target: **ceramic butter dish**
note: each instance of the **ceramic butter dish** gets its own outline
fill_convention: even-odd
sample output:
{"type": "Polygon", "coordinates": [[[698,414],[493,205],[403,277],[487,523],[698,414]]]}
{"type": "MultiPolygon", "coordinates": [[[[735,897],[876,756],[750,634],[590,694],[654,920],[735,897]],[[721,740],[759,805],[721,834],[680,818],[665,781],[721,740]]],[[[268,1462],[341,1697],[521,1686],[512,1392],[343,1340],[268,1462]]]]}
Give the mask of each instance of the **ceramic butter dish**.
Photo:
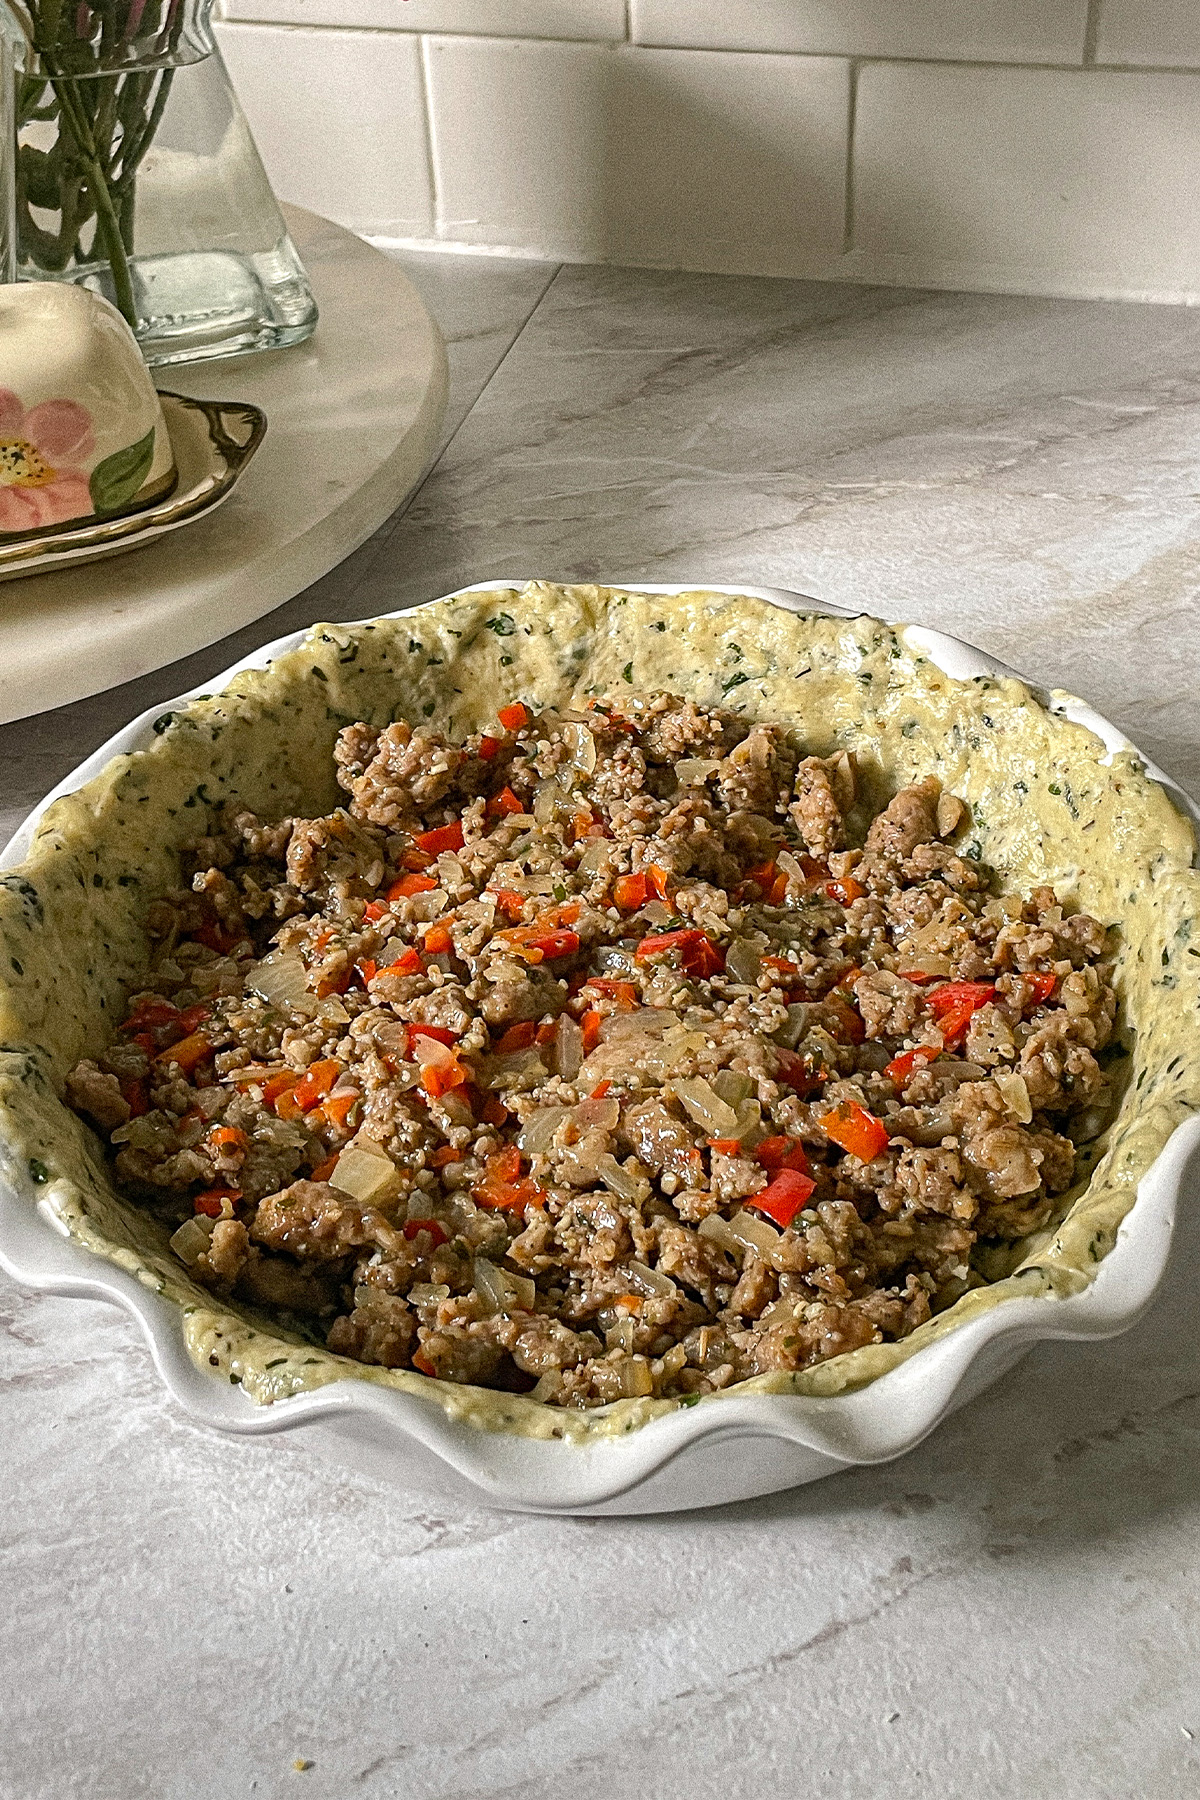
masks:
{"type": "Polygon", "coordinates": [[[175,459],[160,402],[131,330],[116,309],[99,295],[74,284],[46,282],[0,286],[0,541],[58,529],[68,523],[111,518],[142,509],[170,495],[177,481],[175,459]]]}

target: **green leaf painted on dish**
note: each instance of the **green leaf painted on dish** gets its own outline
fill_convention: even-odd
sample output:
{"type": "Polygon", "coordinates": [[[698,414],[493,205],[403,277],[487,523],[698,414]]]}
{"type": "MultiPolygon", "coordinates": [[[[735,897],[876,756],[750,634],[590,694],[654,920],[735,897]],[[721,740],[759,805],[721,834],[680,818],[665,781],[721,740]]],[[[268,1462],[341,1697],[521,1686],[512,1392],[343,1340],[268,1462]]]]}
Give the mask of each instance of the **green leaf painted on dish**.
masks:
{"type": "Polygon", "coordinates": [[[150,470],[154,458],[155,426],[141,440],[108,456],[93,469],[88,488],[96,514],[113,513],[130,502],[143,485],[150,470]]]}

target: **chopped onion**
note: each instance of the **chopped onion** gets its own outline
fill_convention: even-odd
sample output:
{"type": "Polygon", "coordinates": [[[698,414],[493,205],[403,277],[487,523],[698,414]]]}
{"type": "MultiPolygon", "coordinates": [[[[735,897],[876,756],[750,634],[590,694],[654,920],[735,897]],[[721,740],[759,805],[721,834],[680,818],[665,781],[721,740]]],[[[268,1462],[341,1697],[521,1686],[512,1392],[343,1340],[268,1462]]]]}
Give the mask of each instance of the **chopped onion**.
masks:
{"type": "Polygon", "coordinates": [[[555,1134],[562,1123],[571,1116],[568,1108],[553,1106],[538,1109],[529,1115],[516,1138],[517,1147],[530,1156],[546,1154],[552,1146],[555,1134]]]}
{"type": "Polygon", "coordinates": [[[705,782],[720,766],[720,759],[710,758],[687,758],[676,763],[674,772],[680,785],[691,785],[705,782]]]}
{"type": "Polygon", "coordinates": [[[721,1100],[707,1080],[699,1078],[676,1081],[671,1084],[671,1089],[693,1121],[703,1127],[714,1137],[731,1137],[737,1129],[738,1119],[734,1109],[721,1100]]]}
{"type": "Polygon", "coordinates": [[[581,872],[594,874],[603,869],[616,852],[615,846],[609,841],[601,837],[590,840],[580,857],[578,867],[581,872]]]}
{"type": "Polygon", "coordinates": [[[751,1076],[729,1069],[723,1069],[713,1076],[711,1085],[720,1098],[728,1105],[737,1110],[751,1096],[755,1089],[755,1082],[751,1076]]]}
{"type": "Polygon", "coordinates": [[[730,1229],[729,1223],[717,1212],[705,1217],[696,1228],[698,1235],[708,1239],[724,1250],[736,1254],[741,1254],[745,1247],[741,1239],[735,1236],[730,1229]]]}
{"type": "Polygon", "coordinates": [[[400,1172],[382,1149],[370,1150],[366,1146],[371,1140],[354,1141],[344,1148],[329,1179],[331,1186],[366,1205],[380,1206],[396,1198],[402,1190],[403,1182],[400,1172]]]}
{"type": "Polygon", "coordinates": [[[773,1302],[760,1316],[757,1323],[758,1329],[768,1328],[773,1325],[795,1323],[798,1303],[795,1297],[785,1295],[773,1302]]]}
{"type": "Polygon", "coordinates": [[[597,948],[595,958],[596,966],[605,976],[613,977],[634,976],[638,970],[632,952],[619,946],[597,948]]]}
{"type": "Polygon", "coordinates": [[[501,1089],[529,1079],[540,1081],[546,1079],[547,1069],[538,1051],[532,1047],[488,1057],[486,1078],[479,1083],[493,1090],[501,1089]]]}
{"type": "Polygon", "coordinates": [[[597,762],[597,751],[594,736],[585,724],[577,723],[568,723],[562,727],[561,736],[570,753],[573,766],[585,775],[593,772],[597,762]]]}
{"type": "Polygon", "coordinates": [[[772,1035],[772,1041],[787,1049],[794,1049],[807,1034],[814,1009],[810,1003],[790,1003],[787,1007],[787,1020],[772,1035]]]}
{"type": "Polygon", "coordinates": [[[626,1272],[633,1286],[647,1296],[672,1297],[678,1293],[676,1285],[669,1277],[637,1260],[631,1260],[626,1266],[626,1272]]]}
{"type": "Polygon", "coordinates": [[[573,1123],[581,1130],[598,1129],[605,1131],[612,1131],[618,1123],[620,1110],[619,1103],[616,1098],[605,1097],[589,1098],[575,1107],[572,1112],[573,1123]]]}
{"type": "Polygon", "coordinates": [[[789,877],[789,884],[794,881],[802,887],[807,887],[808,879],[799,861],[789,851],[780,851],[776,857],[776,867],[789,877]]]}
{"type": "Polygon", "coordinates": [[[252,968],[246,982],[250,990],[269,1004],[288,1007],[312,1015],[318,1010],[318,1001],[307,986],[307,972],[299,955],[294,952],[273,952],[252,968]]]}
{"type": "Polygon", "coordinates": [[[421,1032],[411,1038],[412,1057],[423,1068],[427,1066],[445,1067],[457,1060],[451,1047],[421,1032]]]}
{"type": "Polygon", "coordinates": [[[437,871],[439,882],[450,888],[460,886],[466,878],[463,866],[459,859],[450,852],[444,852],[437,858],[437,871]]]}
{"type": "Polygon", "coordinates": [[[535,1302],[536,1286],[532,1279],[511,1274],[485,1258],[477,1256],[474,1261],[474,1286],[481,1299],[492,1313],[508,1313],[514,1310],[531,1310],[535,1302]]]}
{"type": "Polygon", "coordinates": [[[1009,1112],[1022,1124],[1030,1123],[1033,1115],[1028,1089],[1022,1076],[1012,1070],[998,1069],[993,1078],[1009,1112]]]}
{"type": "Polygon", "coordinates": [[[635,1345],[635,1327],[633,1319],[627,1316],[622,1316],[617,1319],[613,1325],[608,1328],[605,1334],[606,1345],[610,1349],[619,1349],[628,1355],[633,1353],[635,1345]]]}
{"type": "Polygon", "coordinates": [[[664,1008],[641,1008],[631,1012],[614,1014],[605,1019],[600,1028],[601,1040],[605,1043],[623,1039],[641,1037],[660,1038],[671,1028],[679,1024],[678,1016],[673,1010],[664,1008]]]}
{"type": "Polygon", "coordinates": [[[641,909],[641,916],[648,920],[652,925],[665,926],[676,916],[669,907],[656,898],[641,909]]]}
{"type": "Polygon", "coordinates": [[[635,1174],[618,1162],[612,1154],[605,1153],[596,1158],[596,1170],[601,1181],[617,1198],[636,1203],[649,1197],[649,1184],[645,1177],[635,1174]]]}
{"type": "Polygon", "coordinates": [[[202,1255],[208,1251],[216,1220],[198,1216],[185,1221],[171,1237],[169,1241],[170,1247],[187,1266],[194,1266],[202,1255]]]}
{"type": "Polygon", "coordinates": [[[649,1365],[643,1357],[635,1356],[617,1365],[622,1397],[631,1398],[648,1396],[653,1393],[653,1380],[649,1365]]]}
{"type": "Polygon", "coordinates": [[[407,1297],[410,1303],[417,1305],[444,1301],[450,1297],[450,1287],[446,1284],[414,1283],[409,1289],[407,1297]]]}
{"type": "Polygon", "coordinates": [[[762,971],[762,953],[768,941],[764,934],[756,933],[750,936],[736,938],[730,945],[726,955],[726,969],[738,982],[748,986],[755,986],[762,971]]]}
{"type": "Polygon", "coordinates": [[[571,1081],[578,1074],[583,1062],[583,1035],[579,1024],[565,1012],[559,1017],[556,1043],[557,1057],[557,1071],[562,1080],[571,1081]]]}
{"type": "Polygon", "coordinates": [[[780,1242],[780,1232],[761,1218],[746,1212],[743,1208],[728,1222],[731,1233],[745,1245],[756,1250],[765,1258],[769,1258],[780,1242]]]}
{"type": "Polygon", "coordinates": [[[709,1214],[697,1227],[698,1234],[707,1237],[726,1250],[737,1251],[753,1250],[768,1261],[780,1242],[780,1233],[765,1221],[741,1210],[730,1221],[717,1214],[709,1214]]]}
{"type": "Polygon", "coordinates": [[[564,1378],[561,1370],[549,1369],[538,1381],[527,1397],[533,1401],[544,1402],[554,1399],[562,1389],[564,1378]]]}
{"type": "Polygon", "coordinates": [[[540,824],[546,824],[554,820],[560,810],[570,805],[569,796],[557,782],[548,780],[541,783],[535,795],[533,814],[536,821],[540,824]]]}

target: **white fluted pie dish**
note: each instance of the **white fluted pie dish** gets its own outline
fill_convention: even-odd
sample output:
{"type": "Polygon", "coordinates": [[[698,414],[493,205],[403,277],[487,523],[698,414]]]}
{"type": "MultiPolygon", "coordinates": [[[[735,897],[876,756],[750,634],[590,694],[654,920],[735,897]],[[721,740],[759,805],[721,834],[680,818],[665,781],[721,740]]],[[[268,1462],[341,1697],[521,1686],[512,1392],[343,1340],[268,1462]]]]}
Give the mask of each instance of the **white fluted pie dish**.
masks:
{"type": "MultiPolygon", "coordinates": [[[[576,1441],[488,1428],[442,1392],[448,1385],[410,1374],[399,1387],[326,1368],[319,1387],[275,1396],[259,1383],[255,1401],[219,1360],[197,1357],[197,1333],[184,1331],[181,1304],[163,1285],[160,1265],[131,1238],[104,1246],[74,1208],[52,1154],[30,1160],[28,1142],[7,1111],[0,1149],[0,1262],[19,1280],[48,1291],[109,1299],[127,1306],[142,1326],[165,1385],[192,1418],[227,1433],[261,1438],[290,1431],[348,1465],[399,1482],[469,1492],[513,1509],[620,1514],[701,1506],[777,1491],[850,1465],[888,1460],[913,1447],[946,1415],[1003,1373],[1039,1338],[1104,1338],[1128,1328],[1147,1305],[1165,1266],[1176,1205],[1200,1148],[1200,1129],[1170,1065],[1170,1113],[1156,1122],[1158,1150],[1136,1179],[1136,1203],[1093,1250],[1094,1270],[1081,1270],[1066,1256],[1052,1283],[1011,1279],[995,1305],[945,1314],[903,1360],[846,1391],[802,1392],[729,1390],[692,1406],[627,1413],[628,1427],[614,1436],[586,1435],[576,1441]]],[[[67,905],[44,881],[48,831],[65,817],[60,808],[39,836],[33,881],[21,873],[46,809],[108,771],[114,757],[135,758],[116,766],[127,785],[181,718],[210,719],[208,694],[190,715],[187,695],[136,720],[58,787],[24,825],[2,857],[7,904],[28,914],[27,930],[46,929],[31,913],[67,905]]],[[[1003,678],[1012,672],[955,638],[907,627],[901,638],[953,681],[1003,678]]],[[[1036,696],[1054,715],[1096,735],[1109,758],[1132,750],[1114,727],[1068,696],[1036,696]]],[[[801,614],[848,615],[806,597],[757,588],[708,587],[703,590],[801,614]]],[[[215,683],[249,693],[244,677],[302,649],[305,633],[266,646],[215,683]]],[[[335,627],[312,654],[354,665],[365,627],[335,627]]],[[[33,1055],[15,1038],[18,1021],[32,1044],[40,1028],[9,1009],[0,1059],[33,1055]]],[[[1154,769],[1146,769],[1190,820],[1200,818],[1191,802],[1154,769]]],[[[674,595],[697,591],[693,586],[637,587],[637,594],[674,595]]],[[[518,584],[490,581],[456,598],[507,590],[518,584]]],[[[205,731],[196,731],[198,768],[205,772],[205,731]]],[[[38,1102],[53,1131],[54,1109],[47,1094],[38,1102]]]]}

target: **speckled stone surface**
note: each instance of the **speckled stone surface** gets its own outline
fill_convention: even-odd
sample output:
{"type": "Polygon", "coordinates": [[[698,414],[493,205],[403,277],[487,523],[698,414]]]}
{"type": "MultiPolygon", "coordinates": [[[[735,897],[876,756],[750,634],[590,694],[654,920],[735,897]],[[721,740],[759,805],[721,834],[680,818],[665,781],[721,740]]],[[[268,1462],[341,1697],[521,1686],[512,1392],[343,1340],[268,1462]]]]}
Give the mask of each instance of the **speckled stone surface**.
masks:
{"type": "MultiPolygon", "coordinates": [[[[720,1512],[614,1522],[524,1519],[376,1486],[320,1463],[299,1443],[232,1445],[186,1424],[163,1399],[135,1330],[112,1308],[0,1288],[0,1410],[5,1503],[0,1523],[0,1794],[7,1800],[221,1800],[240,1795],[429,1800],[735,1800],[775,1792],[843,1800],[951,1795],[969,1800],[1172,1800],[1200,1791],[1200,1347],[1194,1293],[1200,1221],[1185,1205],[1170,1275],[1147,1317],[1126,1337],[1100,1346],[1045,1345],[903,1461],[720,1512]]],[[[1200,577],[1200,317],[1188,311],[433,258],[407,261],[452,342],[451,440],[413,504],[324,582],[235,639],[129,687],[1,731],[7,823],[134,712],[214,674],[252,644],[319,617],[355,618],[490,575],[772,581],[956,631],[1042,679],[1083,692],[1186,785],[1200,789],[1196,600],[1200,577]]]]}

